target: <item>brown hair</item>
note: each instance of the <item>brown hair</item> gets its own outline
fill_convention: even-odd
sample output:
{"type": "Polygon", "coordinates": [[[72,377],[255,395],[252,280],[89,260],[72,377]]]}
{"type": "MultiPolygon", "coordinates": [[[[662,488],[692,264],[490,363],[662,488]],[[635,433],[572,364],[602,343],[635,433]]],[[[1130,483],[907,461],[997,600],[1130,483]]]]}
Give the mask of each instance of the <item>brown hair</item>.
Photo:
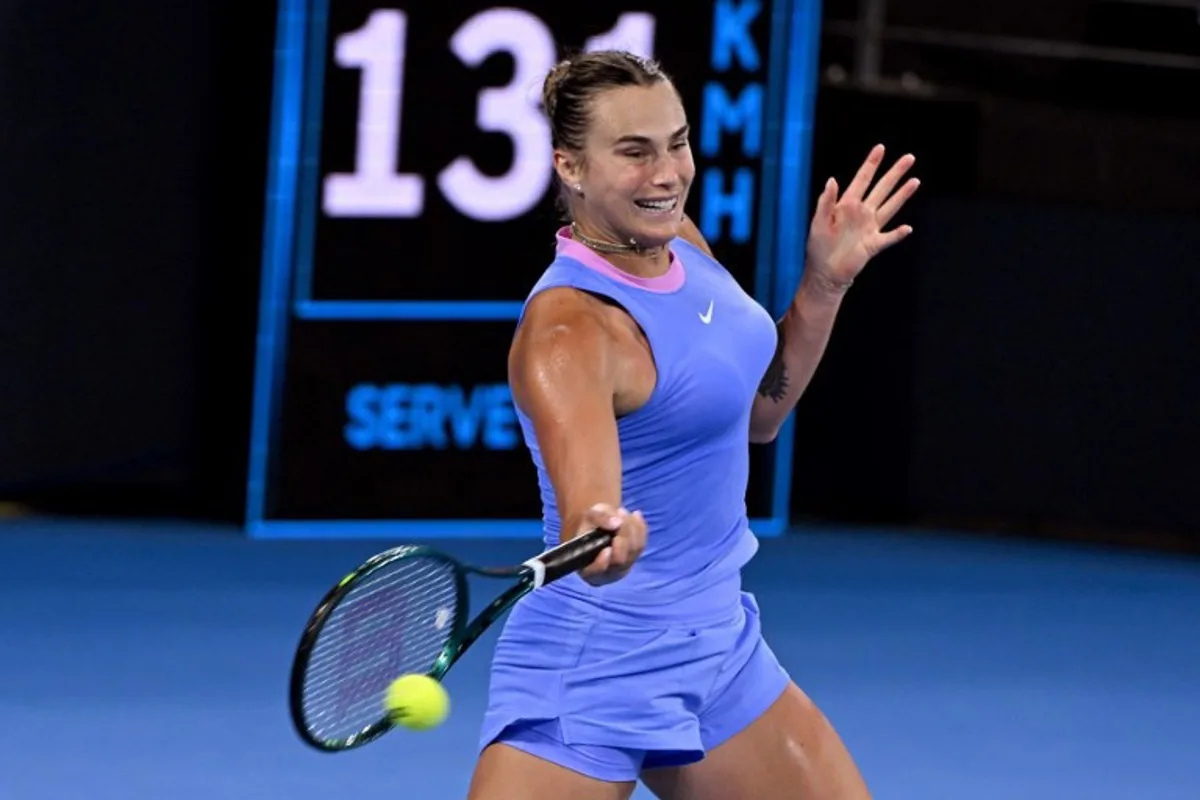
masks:
{"type": "MultiPolygon", "coordinates": [[[[671,80],[657,63],[625,51],[607,50],[581,54],[559,63],[547,75],[543,84],[542,98],[543,110],[549,121],[553,148],[582,151],[590,122],[589,107],[591,100],[598,94],[609,89],[627,86],[648,86],[671,80]]],[[[558,204],[565,217],[569,215],[567,193],[560,184],[558,204]]]]}

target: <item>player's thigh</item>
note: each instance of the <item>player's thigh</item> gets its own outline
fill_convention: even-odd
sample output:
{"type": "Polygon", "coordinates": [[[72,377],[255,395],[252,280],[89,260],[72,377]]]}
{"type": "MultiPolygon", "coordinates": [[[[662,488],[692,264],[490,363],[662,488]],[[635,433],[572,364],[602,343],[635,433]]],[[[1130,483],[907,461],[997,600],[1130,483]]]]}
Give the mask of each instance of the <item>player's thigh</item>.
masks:
{"type": "Polygon", "coordinates": [[[642,778],[661,800],[813,800],[868,800],[870,795],[861,774],[833,726],[807,696],[793,683],[767,711],[747,727],[707,753],[704,760],[687,766],[645,771],[642,778]]]}
{"type": "Polygon", "coordinates": [[[505,744],[497,743],[487,747],[480,756],[470,787],[468,800],[572,800],[628,800],[637,784],[633,781],[611,782],[596,779],[505,744]]]}

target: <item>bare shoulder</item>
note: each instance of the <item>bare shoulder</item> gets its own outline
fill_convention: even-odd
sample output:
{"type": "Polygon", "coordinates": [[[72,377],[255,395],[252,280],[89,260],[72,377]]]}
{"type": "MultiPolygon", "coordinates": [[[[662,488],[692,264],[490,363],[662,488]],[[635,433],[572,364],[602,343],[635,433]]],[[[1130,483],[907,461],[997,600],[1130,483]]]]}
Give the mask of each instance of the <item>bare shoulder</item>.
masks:
{"type": "Polygon", "coordinates": [[[604,304],[597,298],[585,292],[569,287],[555,287],[539,293],[529,300],[512,348],[524,356],[534,354],[547,345],[590,348],[603,344],[605,339],[610,338],[609,326],[604,304]]]}
{"type": "Polygon", "coordinates": [[[613,365],[612,351],[614,339],[610,319],[603,302],[589,294],[569,287],[556,287],[540,293],[530,300],[510,350],[508,362],[509,379],[516,401],[543,390],[551,383],[559,387],[591,391],[606,389],[611,393],[613,365]]]}

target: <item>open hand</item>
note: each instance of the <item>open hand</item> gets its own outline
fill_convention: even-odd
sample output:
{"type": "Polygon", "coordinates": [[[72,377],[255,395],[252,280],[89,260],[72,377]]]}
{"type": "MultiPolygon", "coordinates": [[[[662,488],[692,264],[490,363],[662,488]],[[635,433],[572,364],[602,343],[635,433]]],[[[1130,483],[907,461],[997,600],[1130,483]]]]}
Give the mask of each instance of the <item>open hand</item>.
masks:
{"type": "Polygon", "coordinates": [[[805,270],[813,272],[828,285],[840,288],[848,287],[871,258],[910,235],[913,227],[905,225],[885,231],[887,225],[919,187],[919,180],[910,177],[897,192],[895,187],[916,161],[911,154],[903,156],[870,188],[886,151],[882,144],[873,148],[840,199],[836,181],[831,177],[818,199],[807,244],[808,263],[805,270]]]}

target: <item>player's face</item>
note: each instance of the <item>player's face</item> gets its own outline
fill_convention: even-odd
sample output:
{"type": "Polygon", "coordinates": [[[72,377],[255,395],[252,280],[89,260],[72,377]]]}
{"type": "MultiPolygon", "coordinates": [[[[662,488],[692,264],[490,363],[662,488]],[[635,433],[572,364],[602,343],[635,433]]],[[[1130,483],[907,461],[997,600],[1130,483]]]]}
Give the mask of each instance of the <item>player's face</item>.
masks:
{"type": "Polygon", "coordinates": [[[632,238],[645,248],[665,244],[678,234],[687,195],[696,171],[689,143],[686,114],[674,88],[667,81],[644,87],[622,87],[605,91],[592,100],[591,121],[580,178],[583,197],[576,210],[595,228],[623,243],[632,238]]]}

